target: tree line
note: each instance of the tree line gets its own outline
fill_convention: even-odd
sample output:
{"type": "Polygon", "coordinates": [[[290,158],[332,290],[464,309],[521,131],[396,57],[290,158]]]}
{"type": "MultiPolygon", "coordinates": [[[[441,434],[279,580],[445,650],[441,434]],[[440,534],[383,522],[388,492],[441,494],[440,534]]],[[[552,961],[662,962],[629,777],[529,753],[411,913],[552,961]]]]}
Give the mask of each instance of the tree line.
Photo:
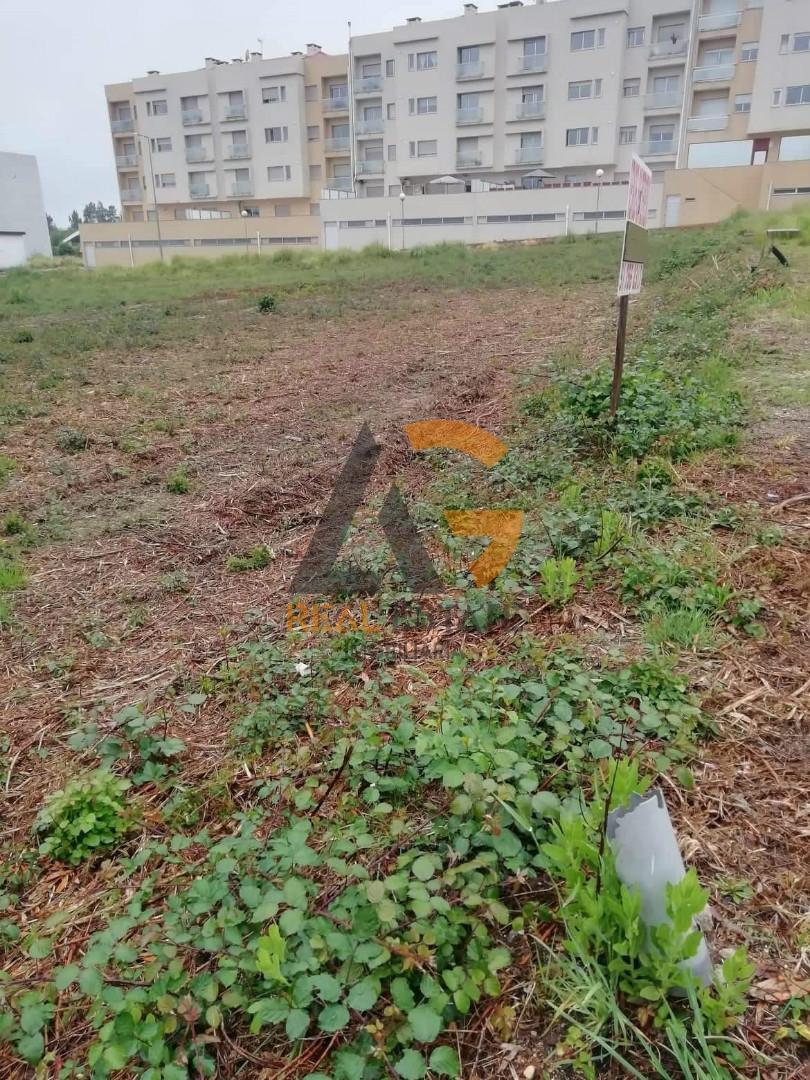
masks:
{"type": "Polygon", "coordinates": [[[116,222],[120,220],[117,208],[113,204],[106,206],[102,201],[86,203],[81,215],[75,208],[69,216],[67,226],[63,228],[56,225],[53,217],[48,213],[47,220],[52,250],[55,255],[61,255],[73,253],[78,249],[65,242],[65,238],[79,229],[81,223],[101,223],[116,222]]]}

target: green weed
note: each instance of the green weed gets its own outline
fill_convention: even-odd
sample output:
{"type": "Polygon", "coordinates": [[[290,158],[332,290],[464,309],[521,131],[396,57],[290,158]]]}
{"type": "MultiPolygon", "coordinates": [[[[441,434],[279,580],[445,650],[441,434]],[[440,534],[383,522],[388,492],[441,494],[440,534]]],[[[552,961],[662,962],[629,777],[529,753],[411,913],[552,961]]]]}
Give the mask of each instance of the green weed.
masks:
{"type": "Polygon", "coordinates": [[[266,545],[262,544],[256,546],[244,555],[228,557],[227,568],[230,572],[244,572],[265,569],[275,557],[272,551],[266,545]]]}
{"type": "Polygon", "coordinates": [[[104,770],[97,770],[71,780],[66,787],[49,798],[37,817],[36,830],[43,838],[40,847],[41,853],[73,866],[114,847],[130,830],[133,818],[124,798],[129,782],[104,770]]]}

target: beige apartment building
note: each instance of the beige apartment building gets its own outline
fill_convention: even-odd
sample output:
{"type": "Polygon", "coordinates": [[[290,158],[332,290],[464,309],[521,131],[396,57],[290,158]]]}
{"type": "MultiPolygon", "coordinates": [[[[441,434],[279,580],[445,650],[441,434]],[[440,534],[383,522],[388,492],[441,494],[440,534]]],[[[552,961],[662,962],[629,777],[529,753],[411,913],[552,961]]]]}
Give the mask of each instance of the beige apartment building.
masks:
{"type": "Polygon", "coordinates": [[[590,228],[621,229],[630,161],[635,153],[651,166],[654,184],[649,225],[689,224],[721,218],[740,205],[778,205],[810,195],[810,0],[584,0],[512,1],[485,12],[468,2],[457,17],[428,23],[415,18],[386,32],[352,37],[345,56],[327,56],[314,44],[303,54],[267,60],[255,53],[227,63],[211,59],[198,71],[141,78],[106,88],[124,218],[121,226],[84,226],[82,236],[88,264],[136,262],[172,253],[212,255],[231,248],[263,251],[285,243],[359,247],[373,241],[413,245],[441,238],[476,242],[547,236],[590,228]]]}

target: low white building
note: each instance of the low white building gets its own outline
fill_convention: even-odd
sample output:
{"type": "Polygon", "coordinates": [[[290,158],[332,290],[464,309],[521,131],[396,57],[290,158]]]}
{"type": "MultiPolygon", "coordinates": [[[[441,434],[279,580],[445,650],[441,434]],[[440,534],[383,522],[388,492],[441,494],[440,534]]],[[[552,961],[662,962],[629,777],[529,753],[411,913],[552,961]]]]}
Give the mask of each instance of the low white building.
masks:
{"type": "Polygon", "coordinates": [[[37,162],[34,156],[14,153],[0,152],[0,270],[23,264],[34,255],[51,256],[52,252],[37,162]]]}

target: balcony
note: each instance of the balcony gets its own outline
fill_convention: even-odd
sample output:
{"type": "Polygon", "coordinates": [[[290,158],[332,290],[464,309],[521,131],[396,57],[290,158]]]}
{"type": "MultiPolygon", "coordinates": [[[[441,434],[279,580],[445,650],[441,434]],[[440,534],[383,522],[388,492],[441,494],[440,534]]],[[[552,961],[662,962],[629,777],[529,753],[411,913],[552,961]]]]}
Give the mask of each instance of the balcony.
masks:
{"type": "Polygon", "coordinates": [[[457,64],[456,69],[456,79],[462,81],[468,79],[476,79],[484,77],[485,69],[483,62],[479,60],[477,61],[470,61],[457,64]]]}
{"type": "Polygon", "coordinates": [[[121,191],[121,197],[122,203],[140,203],[142,200],[142,193],[140,188],[130,188],[121,191]]]}
{"type": "Polygon", "coordinates": [[[357,137],[364,137],[382,134],[384,130],[384,123],[382,119],[378,119],[357,121],[355,128],[355,133],[357,137]]]}
{"type": "Polygon", "coordinates": [[[110,122],[111,130],[113,134],[119,134],[130,133],[134,131],[134,121],[131,117],[127,119],[112,119],[110,122]]]}
{"type": "Polygon", "coordinates": [[[725,114],[712,116],[697,116],[688,118],[687,123],[687,130],[693,132],[704,132],[725,130],[728,125],[729,116],[725,114]]]}
{"type": "Polygon", "coordinates": [[[716,14],[700,15],[698,22],[698,33],[707,33],[735,28],[738,26],[741,20],[742,12],[738,11],[733,11],[716,14]]]}
{"type": "Polygon", "coordinates": [[[726,64],[707,65],[695,67],[693,71],[693,82],[730,82],[734,78],[735,68],[735,63],[728,63],[726,64]]]}
{"type": "Polygon", "coordinates": [[[193,198],[207,198],[211,197],[211,192],[208,184],[200,183],[191,183],[189,187],[190,197],[193,198]]]}
{"type": "Polygon", "coordinates": [[[546,107],[545,102],[537,101],[525,101],[516,106],[515,117],[518,120],[540,120],[545,118],[546,112],[546,107]]]}
{"type": "Polygon", "coordinates": [[[352,190],[352,179],[349,177],[342,177],[328,176],[326,179],[326,185],[327,189],[342,191],[348,191],[352,190]]]}
{"type": "Polygon", "coordinates": [[[362,176],[382,176],[384,173],[384,162],[382,158],[375,159],[360,161],[356,162],[356,167],[357,175],[362,176]]]}
{"type": "Polygon", "coordinates": [[[359,96],[372,94],[377,95],[383,91],[384,80],[382,76],[376,76],[374,77],[367,77],[355,80],[354,86],[355,94],[359,96]]]}
{"type": "Polygon", "coordinates": [[[253,195],[253,184],[249,181],[236,181],[230,185],[230,194],[234,197],[244,197],[253,195]]]}
{"type": "Polygon", "coordinates": [[[350,147],[350,139],[347,137],[337,137],[335,138],[329,138],[324,141],[324,150],[325,154],[348,154],[350,147]]]}
{"type": "Polygon", "coordinates": [[[137,156],[133,153],[131,154],[116,155],[116,166],[120,169],[129,169],[137,167],[137,156]]]}
{"type": "Polygon", "coordinates": [[[520,165],[542,165],[544,158],[544,152],[542,147],[536,146],[530,147],[520,147],[515,152],[515,164],[520,165]]]}
{"type": "Polygon", "coordinates": [[[650,45],[649,56],[649,60],[658,60],[662,59],[673,60],[686,57],[688,50],[688,40],[685,38],[680,38],[675,41],[668,40],[654,43],[650,45]]]}
{"type": "Polygon", "coordinates": [[[657,140],[643,144],[641,148],[641,157],[647,157],[656,156],[675,157],[676,153],[676,143],[674,138],[665,140],[657,140]]]}
{"type": "Polygon", "coordinates": [[[547,71],[548,57],[548,53],[536,53],[532,54],[524,54],[519,58],[518,67],[518,71],[522,73],[542,73],[547,71]]]}
{"type": "Polygon", "coordinates": [[[182,122],[184,126],[189,126],[204,123],[205,121],[203,115],[202,110],[194,108],[196,109],[186,109],[182,110],[182,122]]]}
{"type": "Polygon", "coordinates": [[[349,111],[349,105],[348,96],[344,97],[331,97],[323,99],[322,104],[324,114],[333,113],[345,113],[349,111]]]}
{"type": "Polygon", "coordinates": [[[479,151],[469,151],[467,152],[461,152],[457,154],[456,162],[457,168],[464,169],[464,168],[479,167],[482,165],[482,153],[479,151]]]}
{"type": "Polygon", "coordinates": [[[245,159],[250,157],[250,150],[247,142],[243,143],[234,143],[225,147],[225,157],[230,160],[239,159],[245,159]]]}
{"type": "Polygon", "coordinates": [[[460,126],[472,124],[480,124],[484,122],[483,117],[483,109],[479,107],[458,109],[456,115],[456,123],[460,126]]]}
{"type": "Polygon", "coordinates": [[[667,111],[673,109],[680,109],[682,102],[682,94],[677,90],[676,92],[666,92],[650,93],[645,95],[644,104],[645,111],[652,112],[667,111]]]}
{"type": "Polygon", "coordinates": [[[213,153],[205,147],[201,146],[192,146],[186,148],[186,161],[189,163],[195,163],[213,160],[213,153]]]}
{"type": "Polygon", "coordinates": [[[224,108],[222,119],[224,121],[230,121],[245,120],[247,117],[247,109],[245,104],[232,105],[224,108]]]}

